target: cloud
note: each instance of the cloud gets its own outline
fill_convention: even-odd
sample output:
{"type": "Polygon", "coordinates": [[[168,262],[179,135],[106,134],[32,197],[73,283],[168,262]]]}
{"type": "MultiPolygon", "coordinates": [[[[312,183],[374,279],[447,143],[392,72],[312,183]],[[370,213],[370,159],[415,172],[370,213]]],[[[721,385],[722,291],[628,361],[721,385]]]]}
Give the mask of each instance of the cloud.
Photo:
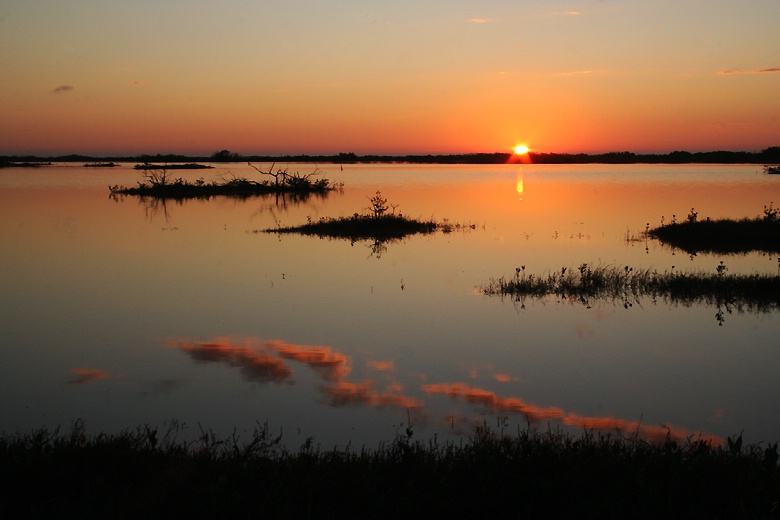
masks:
{"type": "Polygon", "coordinates": [[[575,71],[568,71],[562,72],[555,74],[558,76],[570,76],[587,75],[592,74],[596,71],[590,70],[579,70],[575,71]]]}
{"type": "MultiPolygon", "coordinates": [[[[378,408],[392,407],[406,409],[423,407],[418,399],[401,394],[402,386],[397,383],[392,383],[382,390],[376,390],[374,381],[369,379],[359,383],[344,380],[351,372],[350,358],[327,347],[293,344],[276,340],[264,341],[254,338],[216,338],[211,341],[194,343],[170,341],[167,345],[185,352],[193,359],[200,362],[217,362],[240,368],[241,374],[246,380],[258,382],[293,383],[293,371],[284,361],[299,362],[317,371],[328,384],[319,388],[330,406],[366,405],[378,408]]],[[[368,362],[375,370],[390,371],[394,368],[392,361],[368,362]]]]}
{"type": "MultiPolygon", "coordinates": [[[[494,393],[483,389],[469,386],[462,383],[425,384],[422,389],[428,394],[447,394],[451,399],[462,400],[474,405],[480,405],[492,413],[501,413],[524,414],[531,422],[548,421],[556,421],[562,424],[580,429],[587,429],[607,431],[635,432],[654,441],[662,441],[668,437],[677,440],[688,438],[694,434],[687,429],[674,427],[668,425],[652,426],[640,424],[642,422],[610,417],[589,417],[565,412],[559,407],[541,407],[529,404],[516,397],[501,397],[494,393]]],[[[700,433],[699,438],[718,444],[723,443],[721,438],[707,434],[700,433]]]]}
{"type": "Polygon", "coordinates": [[[387,407],[404,409],[417,408],[422,408],[422,402],[414,398],[395,393],[387,392],[380,392],[373,389],[373,381],[369,380],[359,383],[355,383],[344,381],[340,381],[334,385],[322,389],[323,393],[329,398],[328,401],[331,406],[340,407],[351,405],[368,405],[377,408],[387,408],[387,407]]]}
{"type": "Polygon", "coordinates": [[[293,360],[303,363],[312,368],[319,370],[325,379],[329,381],[334,381],[339,380],[347,376],[351,371],[350,363],[348,358],[342,354],[332,352],[330,348],[318,346],[308,346],[291,344],[280,341],[270,341],[265,344],[270,348],[277,351],[282,358],[293,360]]]}
{"type": "Polygon", "coordinates": [[[128,82],[132,85],[137,86],[145,86],[150,84],[151,83],[147,81],[135,80],[136,81],[132,81],[128,82]]]}
{"type": "Polygon", "coordinates": [[[76,368],[71,371],[76,377],[66,383],[71,384],[85,384],[97,381],[108,379],[109,373],[106,371],[98,369],[76,368]]]}
{"type": "Polygon", "coordinates": [[[376,360],[367,360],[367,366],[372,369],[376,371],[390,371],[394,370],[395,366],[394,361],[390,360],[382,360],[384,361],[376,360]]]}
{"type": "Polygon", "coordinates": [[[69,85],[60,85],[49,92],[52,94],[57,94],[66,93],[74,90],[74,87],[69,85]]]}
{"type": "Polygon", "coordinates": [[[250,381],[263,382],[287,382],[292,380],[292,370],[285,365],[284,361],[277,356],[262,349],[254,349],[247,346],[232,345],[227,341],[218,339],[211,342],[204,342],[192,344],[187,342],[174,343],[170,345],[187,353],[194,360],[204,362],[221,362],[240,369],[243,376],[250,381]]]}
{"type": "MultiPolygon", "coordinates": [[[[217,362],[240,368],[241,376],[250,381],[293,383],[293,372],[286,362],[296,362],[306,365],[319,373],[324,383],[318,389],[325,404],[335,407],[363,406],[412,410],[418,420],[427,419],[424,400],[403,394],[403,386],[400,382],[392,380],[379,383],[371,377],[358,382],[346,380],[351,371],[351,358],[327,347],[293,344],[277,340],[266,341],[251,337],[247,338],[216,338],[210,341],[194,343],[170,341],[168,346],[184,351],[193,359],[200,362],[217,362]]],[[[634,433],[660,442],[668,437],[676,440],[688,438],[696,434],[686,429],[665,425],[653,426],[615,417],[588,417],[565,411],[558,407],[544,407],[527,403],[518,397],[505,397],[490,391],[459,382],[449,383],[421,384],[421,390],[428,395],[445,395],[454,400],[478,407],[488,413],[521,415],[533,422],[553,421],[578,429],[634,433]]],[[[481,424],[483,418],[450,414],[440,421],[455,430],[466,426],[481,424]]],[[[71,384],[81,384],[107,378],[108,374],[101,370],[77,369],[73,373],[78,376],[71,384]]],[[[367,367],[383,375],[392,373],[395,369],[393,360],[368,360],[367,367]]],[[[493,372],[491,377],[500,382],[518,381],[519,377],[493,372]]],[[[721,444],[723,439],[699,432],[698,438],[721,444]]]]}
{"type": "Polygon", "coordinates": [[[488,23],[488,19],[480,18],[472,18],[468,20],[468,21],[472,23],[488,23]]]}
{"type": "Polygon", "coordinates": [[[723,75],[728,75],[751,74],[776,73],[780,72],[780,67],[775,67],[771,68],[754,70],[723,70],[718,72],[718,74],[723,75]]]}

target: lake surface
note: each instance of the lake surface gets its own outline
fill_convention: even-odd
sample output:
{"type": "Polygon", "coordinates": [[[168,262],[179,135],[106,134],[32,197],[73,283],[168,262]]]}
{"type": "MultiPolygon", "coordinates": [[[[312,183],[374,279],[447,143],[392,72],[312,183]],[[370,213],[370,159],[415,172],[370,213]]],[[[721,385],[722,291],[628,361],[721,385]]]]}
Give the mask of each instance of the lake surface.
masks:
{"type": "MultiPolygon", "coordinates": [[[[757,217],[770,202],[780,205],[780,177],[764,175],[757,165],[492,165],[488,166],[320,165],[325,177],[344,184],[343,190],[302,202],[270,198],[192,200],[166,203],[109,197],[108,185],[133,185],[142,178],[129,164],[107,169],[59,164],[42,169],[0,169],[0,323],[2,327],[0,378],[0,429],[6,434],[85,421],[88,433],[113,432],[146,424],[163,428],[177,420],[185,438],[210,430],[220,436],[249,435],[257,424],[266,424],[294,450],[312,436],[316,445],[376,448],[403,432],[411,419],[415,438],[466,439],[478,424],[513,433],[530,423],[537,428],[638,431],[648,437],[701,435],[718,440],[742,432],[748,442],[780,440],[780,416],[776,413],[780,387],[780,317],[775,313],[727,313],[720,327],[712,305],[677,306],[644,300],[627,308],[620,302],[594,301],[588,305],[551,298],[516,301],[481,294],[480,287],[499,277],[512,277],[519,266],[538,275],[583,265],[713,272],[722,260],[730,273],[778,273],[778,258],[762,254],[689,256],[655,242],[626,240],[665,220],[684,220],[693,207],[702,218],[757,217]],[[261,233],[262,229],[363,212],[378,189],[404,215],[461,224],[463,229],[380,244],[261,233]]],[[[172,172],[187,179],[258,175],[245,164],[226,164],[210,170],[172,172]]],[[[288,167],[308,174],[314,165],[301,164],[288,167]]]]}

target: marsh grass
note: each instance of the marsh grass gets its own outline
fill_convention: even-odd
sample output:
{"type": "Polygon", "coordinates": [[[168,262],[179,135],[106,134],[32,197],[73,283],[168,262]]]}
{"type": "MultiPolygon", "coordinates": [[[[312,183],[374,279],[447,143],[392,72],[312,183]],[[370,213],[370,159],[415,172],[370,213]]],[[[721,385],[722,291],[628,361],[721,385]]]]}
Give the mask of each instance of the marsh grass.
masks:
{"type": "Polygon", "coordinates": [[[207,431],[192,443],[177,439],[178,426],[161,432],[149,425],[116,434],[86,435],[83,422],[77,422],[69,435],[45,429],[0,438],[0,461],[5,483],[0,489],[0,514],[4,518],[280,518],[396,518],[409,515],[434,515],[438,518],[488,517],[535,518],[658,518],[775,518],[780,492],[777,444],[743,446],[741,436],[731,439],[725,448],[700,439],[651,443],[621,432],[568,434],[557,431],[520,430],[514,435],[500,434],[483,427],[466,441],[441,443],[435,437],[425,442],[411,440],[411,429],[378,448],[321,450],[310,438],[296,451],[289,450],[262,424],[246,440],[234,435],[224,440],[207,431]]]}
{"type": "Polygon", "coordinates": [[[672,222],[646,231],[646,235],[690,254],[707,253],[734,254],[755,251],[770,253],[780,253],[780,210],[771,204],[764,207],[763,214],[753,219],[746,218],[741,220],[725,219],[713,220],[708,218],[701,221],[693,208],[684,221],[677,222],[674,218],[672,222]]]}
{"type": "Polygon", "coordinates": [[[209,169],[213,169],[213,166],[196,163],[184,163],[162,164],[144,163],[142,164],[136,164],[133,169],[140,170],[169,170],[173,169],[184,170],[209,169]]]}
{"type": "Polygon", "coordinates": [[[596,300],[618,302],[627,307],[640,302],[642,298],[649,298],[654,303],[661,300],[668,304],[689,306],[693,304],[702,303],[717,306],[719,310],[719,321],[722,325],[723,312],[770,312],[780,308],[780,276],[754,274],[746,275],[728,274],[728,267],[721,261],[713,273],[673,271],[660,272],[649,269],[636,269],[632,267],[594,266],[583,264],[574,269],[565,267],[542,276],[525,273],[525,265],[515,269],[515,277],[494,279],[481,289],[486,295],[512,296],[520,300],[526,297],[541,298],[554,296],[562,300],[579,302],[589,307],[596,300]]]}
{"type": "Polygon", "coordinates": [[[326,194],[341,187],[326,178],[318,177],[321,172],[317,169],[310,173],[291,172],[285,168],[278,168],[274,171],[275,163],[267,170],[262,170],[249,163],[261,175],[270,177],[259,181],[234,175],[226,179],[213,180],[208,182],[201,178],[191,181],[178,177],[174,178],[168,170],[172,167],[146,164],[139,165],[143,179],[134,187],[127,187],[119,185],[108,186],[112,197],[131,195],[164,199],[174,199],[207,198],[213,196],[248,197],[260,195],[275,195],[288,194],[301,196],[326,194]]]}
{"type": "Polygon", "coordinates": [[[363,213],[355,213],[351,216],[338,218],[322,217],[315,221],[310,219],[306,224],[291,226],[279,226],[262,230],[265,233],[290,234],[290,233],[327,238],[347,239],[352,241],[365,240],[372,240],[381,244],[398,240],[411,235],[420,234],[429,234],[439,231],[450,233],[457,230],[475,229],[474,225],[451,224],[447,221],[439,222],[432,220],[423,220],[407,217],[400,213],[396,214],[395,210],[398,206],[389,204],[378,190],[375,195],[369,198],[370,206],[366,208],[363,213]],[[392,207],[392,212],[388,212],[392,207]]]}

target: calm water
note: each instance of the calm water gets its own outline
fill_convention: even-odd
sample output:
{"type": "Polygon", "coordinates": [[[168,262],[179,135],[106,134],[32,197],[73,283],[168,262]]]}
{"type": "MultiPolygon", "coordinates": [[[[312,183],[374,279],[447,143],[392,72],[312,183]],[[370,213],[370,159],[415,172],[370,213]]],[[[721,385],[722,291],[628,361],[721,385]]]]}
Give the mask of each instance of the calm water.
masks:
{"type": "MultiPolygon", "coordinates": [[[[109,184],[134,185],[141,177],[129,164],[112,170],[60,165],[46,169],[0,169],[0,313],[2,340],[0,430],[10,433],[85,420],[89,432],[114,431],[146,424],[164,426],[176,420],[186,425],[183,435],[196,436],[201,428],[221,435],[250,433],[257,423],[266,423],[295,449],[310,436],[325,448],[347,445],[374,447],[402,432],[411,418],[416,438],[468,436],[478,424],[513,432],[531,422],[539,427],[641,430],[643,434],[704,435],[719,438],[741,433],[751,442],[780,440],[777,400],[780,395],[780,315],[727,313],[724,326],[718,326],[715,307],[674,307],[646,300],[628,309],[608,301],[587,306],[551,299],[517,302],[481,295],[479,287],[524,265],[527,273],[543,273],[583,264],[712,271],[722,259],[731,273],[778,273],[778,259],[763,254],[690,257],[655,243],[627,242],[626,237],[695,209],[700,217],[755,217],[771,202],[780,203],[780,179],[761,174],[759,165],[516,166],[324,165],[324,176],[345,184],[343,192],[301,203],[264,198],[157,203],[109,199],[109,184]],[[468,231],[414,237],[384,245],[257,233],[264,228],[362,212],[377,189],[405,215],[466,224],[468,231]]],[[[226,165],[214,170],[174,173],[191,179],[252,174],[246,165],[226,165]]],[[[312,165],[291,165],[306,174],[312,165]]]]}

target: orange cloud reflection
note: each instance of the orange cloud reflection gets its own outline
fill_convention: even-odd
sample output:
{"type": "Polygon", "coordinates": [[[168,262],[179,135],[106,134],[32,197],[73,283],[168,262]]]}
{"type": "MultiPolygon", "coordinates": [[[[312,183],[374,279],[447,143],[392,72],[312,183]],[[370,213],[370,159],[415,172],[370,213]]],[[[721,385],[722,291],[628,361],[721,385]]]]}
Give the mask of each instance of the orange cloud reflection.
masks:
{"type": "Polygon", "coordinates": [[[329,402],[332,406],[367,405],[378,408],[384,408],[388,407],[405,409],[410,408],[421,408],[423,403],[418,400],[407,396],[387,392],[381,393],[373,389],[373,381],[369,380],[360,383],[353,383],[345,381],[341,381],[332,386],[321,389],[329,398],[329,402]]]}
{"type": "MultiPolygon", "coordinates": [[[[367,361],[368,368],[390,377],[380,385],[376,380],[368,378],[360,382],[348,381],[347,377],[351,372],[351,358],[327,347],[292,344],[281,341],[264,341],[254,338],[217,338],[211,341],[195,343],[171,341],[168,345],[183,351],[196,361],[224,363],[234,367],[239,367],[244,378],[251,381],[283,383],[293,383],[293,372],[286,362],[298,362],[316,370],[325,382],[319,389],[327,404],[334,407],[359,406],[413,410],[418,420],[427,419],[423,400],[403,394],[403,385],[392,376],[395,366],[393,361],[367,361]]],[[[459,401],[481,407],[489,413],[522,415],[532,422],[555,421],[563,425],[584,430],[617,431],[638,435],[653,441],[662,441],[667,438],[678,440],[694,436],[718,444],[723,443],[721,438],[667,425],[651,426],[635,421],[612,417],[590,417],[566,412],[558,407],[546,407],[530,404],[517,397],[503,397],[491,391],[461,383],[422,384],[421,388],[425,394],[442,394],[459,401]]],[[[460,432],[464,427],[479,425],[484,419],[453,412],[437,422],[460,432]]],[[[79,376],[71,384],[81,384],[107,378],[108,374],[100,370],[76,369],[73,373],[79,376]]],[[[517,377],[496,373],[492,377],[499,382],[518,381],[517,377]]]]}
{"type": "Polygon", "coordinates": [[[66,383],[71,384],[85,384],[107,379],[109,378],[109,372],[99,369],[76,368],[70,371],[76,377],[66,383]]]}
{"type": "Polygon", "coordinates": [[[279,352],[282,358],[295,360],[322,371],[324,378],[330,381],[337,381],[347,376],[351,371],[348,358],[344,355],[332,352],[330,348],[318,346],[314,347],[290,344],[279,341],[268,341],[267,346],[279,352]]]}
{"type": "MultiPolygon", "coordinates": [[[[643,425],[638,421],[631,421],[624,419],[609,417],[588,417],[570,413],[566,414],[562,409],[555,407],[540,407],[528,404],[515,397],[500,397],[493,392],[459,383],[436,384],[423,385],[423,390],[430,394],[445,394],[454,399],[461,399],[473,404],[479,404],[494,413],[516,413],[525,415],[530,421],[537,422],[541,420],[555,420],[565,425],[583,429],[607,431],[635,432],[642,437],[657,442],[662,441],[669,437],[675,440],[690,438],[694,433],[685,428],[679,428],[668,425],[658,426],[643,425]]],[[[722,444],[722,438],[708,434],[700,433],[696,437],[717,444],[722,444]]]]}
{"type": "Polygon", "coordinates": [[[261,344],[259,349],[254,349],[247,346],[240,346],[232,345],[226,340],[216,340],[212,342],[204,342],[192,344],[187,342],[180,342],[169,345],[187,352],[195,361],[214,362],[221,362],[241,369],[242,375],[249,380],[263,382],[282,382],[292,380],[292,370],[284,364],[283,360],[263,351],[261,344]]]}
{"type": "Polygon", "coordinates": [[[528,404],[517,398],[500,398],[495,393],[482,389],[473,387],[460,383],[424,384],[422,390],[430,394],[446,394],[452,398],[461,398],[472,404],[479,404],[494,412],[503,412],[524,414],[534,421],[555,419],[561,421],[564,417],[564,412],[558,407],[540,407],[528,404]]]}
{"type": "MultiPolygon", "coordinates": [[[[293,383],[293,370],[285,364],[286,360],[298,362],[318,371],[324,380],[331,384],[320,388],[330,406],[366,405],[378,408],[390,407],[406,409],[410,408],[419,409],[423,404],[417,399],[401,394],[402,385],[396,382],[389,384],[383,392],[374,388],[374,381],[369,379],[361,383],[350,382],[345,380],[351,371],[351,360],[346,356],[334,351],[328,347],[292,344],[277,340],[263,341],[253,338],[218,338],[211,341],[195,343],[169,341],[168,346],[184,351],[197,361],[219,362],[240,368],[242,374],[247,380],[264,382],[293,383]]],[[[391,371],[394,367],[393,362],[369,362],[374,370],[391,371]]]]}

